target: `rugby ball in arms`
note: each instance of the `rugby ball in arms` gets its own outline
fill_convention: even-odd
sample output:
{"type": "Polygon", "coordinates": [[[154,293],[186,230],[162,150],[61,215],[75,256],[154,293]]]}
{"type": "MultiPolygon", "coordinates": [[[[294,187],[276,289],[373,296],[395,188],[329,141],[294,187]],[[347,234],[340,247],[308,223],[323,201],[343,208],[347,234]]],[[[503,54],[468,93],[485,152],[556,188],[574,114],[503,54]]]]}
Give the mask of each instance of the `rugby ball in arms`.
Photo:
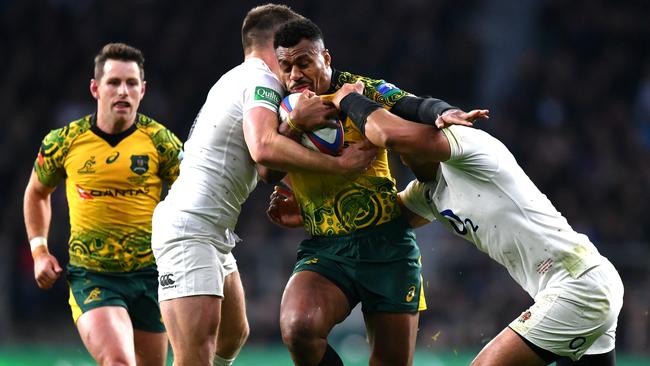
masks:
{"type": "MultiPolygon", "coordinates": [[[[312,131],[306,131],[302,136],[300,141],[302,145],[312,150],[335,156],[339,154],[343,147],[344,141],[344,131],[340,121],[336,120],[338,127],[334,128],[326,127],[312,131]]],[[[300,93],[294,93],[286,96],[281,103],[279,110],[279,119],[286,123],[290,112],[296,107],[300,93]]]]}

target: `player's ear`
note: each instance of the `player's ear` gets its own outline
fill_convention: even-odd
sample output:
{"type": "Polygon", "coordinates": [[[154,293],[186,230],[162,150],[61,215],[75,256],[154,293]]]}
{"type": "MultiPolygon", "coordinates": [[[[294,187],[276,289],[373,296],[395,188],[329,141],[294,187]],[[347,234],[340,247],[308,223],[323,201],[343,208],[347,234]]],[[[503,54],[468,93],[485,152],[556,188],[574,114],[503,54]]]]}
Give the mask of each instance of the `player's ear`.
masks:
{"type": "Polygon", "coordinates": [[[92,79],[91,79],[89,88],[92,96],[96,99],[99,99],[98,88],[98,83],[94,78],[92,79]]]}
{"type": "Polygon", "coordinates": [[[141,98],[144,97],[146,89],[146,81],[143,80],[142,83],[141,94],[140,96],[141,98]]]}
{"type": "Polygon", "coordinates": [[[324,60],[326,66],[330,66],[331,62],[331,56],[328,49],[323,49],[322,53],[324,60]]]}

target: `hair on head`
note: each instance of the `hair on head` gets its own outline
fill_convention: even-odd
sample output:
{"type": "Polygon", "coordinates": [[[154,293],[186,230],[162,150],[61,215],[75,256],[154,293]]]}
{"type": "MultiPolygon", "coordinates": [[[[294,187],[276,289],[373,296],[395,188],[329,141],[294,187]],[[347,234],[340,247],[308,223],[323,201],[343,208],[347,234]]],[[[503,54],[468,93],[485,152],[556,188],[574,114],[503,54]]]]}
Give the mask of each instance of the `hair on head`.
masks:
{"type": "Polygon", "coordinates": [[[301,40],[306,39],[310,41],[324,41],[321,29],[313,22],[306,18],[304,18],[288,22],[279,27],[274,36],[274,48],[282,47],[287,48],[292,47],[299,43],[301,40]]]}
{"type": "Polygon", "coordinates": [[[109,59],[129,62],[130,61],[136,62],[139,68],[141,80],[144,80],[144,65],[145,59],[142,52],[138,49],[124,43],[109,43],[104,46],[96,56],[94,60],[95,65],[94,70],[94,76],[95,80],[100,80],[103,75],[105,62],[109,59]]]}
{"type": "Polygon", "coordinates": [[[259,47],[263,47],[273,40],[274,33],[279,26],[289,21],[302,18],[302,16],[294,11],[286,5],[274,4],[269,4],[258,6],[250,10],[247,14],[242,25],[242,45],[245,53],[248,53],[252,48],[259,47]]]}

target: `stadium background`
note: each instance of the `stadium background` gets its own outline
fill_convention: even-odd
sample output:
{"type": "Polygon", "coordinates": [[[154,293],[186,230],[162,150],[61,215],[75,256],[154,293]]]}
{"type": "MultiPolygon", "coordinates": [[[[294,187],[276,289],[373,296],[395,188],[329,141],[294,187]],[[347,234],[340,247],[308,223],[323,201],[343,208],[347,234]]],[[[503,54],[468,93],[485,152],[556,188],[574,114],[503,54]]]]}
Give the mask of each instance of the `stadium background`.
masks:
{"type": "MultiPolygon", "coordinates": [[[[620,317],[617,343],[622,365],[647,364],[650,360],[650,193],[650,8],[645,1],[478,0],[456,1],[333,0],[313,2],[286,2],[321,26],[336,68],[391,81],[407,91],[440,97],[467,110],[478,107],[491,109],[491,119],[479,125],[501,139],[510,148],[526,171],[578,231],[586,233],[619,270],[626,286],[625,303],[620,317]]],[[[70,319],[65,281],[59,281],[52,291],[40,291],[34,283],[31,258],[22,220],[22,196],[40,140],[48,132],[96,108],[88,89],[94,54],[107,42],[124,41],[144,50],[148,90],[140,110],[164,123],[183,140],[210,87],[221,74],[242,61],[239,30],[246,11],[262,1],[53,0],[0,0],[0,106],[3,116],[0,150],[0,289],[0,365],[67,365],[90,364],[70,319]]],[[[417,231],[422,251],[429,311],[422,313],[416,365],[451,365],[467,363],[471,356],[531,302],[527,295],[511,281],[506,272],[470,245],[432,225],[417,231]]],[[[282,230],[269,223],[264,213],[271,187],[260,185],[244,207],[237,233],[245,240],[234,250],[246,289],[251,333],[238,365],[289,364],[288,357],[281,346],[277,323],[280,295],[294,263],[296,243],[303,237],[302,230],[282,230]]],[[[363,323],[358,310],[331,337],[349,364],[364,364],[363,323]]],[[[49,237],[51,250],[66,263],[67,217],[64,190],[59,188],[53,197],[54,219],[49,237]]],[[[411,179],[409,172],[393,157],[393,164],[400,189],[411,179]]]]}

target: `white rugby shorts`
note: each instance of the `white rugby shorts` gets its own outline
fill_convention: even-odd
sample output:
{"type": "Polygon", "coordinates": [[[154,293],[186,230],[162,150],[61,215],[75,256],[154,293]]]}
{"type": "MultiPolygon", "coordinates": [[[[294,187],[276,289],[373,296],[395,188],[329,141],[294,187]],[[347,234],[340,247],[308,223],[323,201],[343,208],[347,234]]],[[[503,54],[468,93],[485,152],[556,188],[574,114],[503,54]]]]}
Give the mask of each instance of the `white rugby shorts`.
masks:
{"type": "Polygon", "coordinates": [[[601,263],[576,279],[568,275],[563,280],[552,283],[536,295],[534,304],[508,326],[526,339],[537,346],[558,355],[577,360],[584,354],[604,354],[614,349],[618,315],[622,306],[624,288],[620,277],[614,266],[604,257],[601,263]]]}
{"type": "Polygon", "coordinates": [[[204,235],[207,231],[205,224],[194,221],[192,216],[186,213],[171,210],[160,203],[154,212],[152,227],[152,249],[155,257],[159,275],[159,302],[182,297],[201,295],[213,295],[223,297],[224,278],[237,270],[236,260],[230,250],[240,240],[235,233],[226,228],[215,230],[209,235],[204,235]],[[197,225],[202,226],[200,232],[196,231],[197,225]]]}

